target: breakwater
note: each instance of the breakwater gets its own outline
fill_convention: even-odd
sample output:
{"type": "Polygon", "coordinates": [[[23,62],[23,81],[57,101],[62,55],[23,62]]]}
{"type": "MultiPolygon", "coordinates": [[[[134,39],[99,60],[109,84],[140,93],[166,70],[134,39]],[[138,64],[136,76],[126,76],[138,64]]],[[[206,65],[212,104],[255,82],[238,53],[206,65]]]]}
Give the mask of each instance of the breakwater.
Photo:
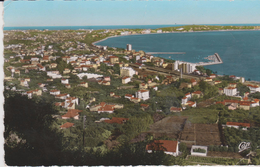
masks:
{"type": "Polygon", "coordinates": [[[186,54],[186,52],[145,52],[148,54],[186,54]]]}
{"type": "Polygon", "coordinates": [[[198,67],[199,66],[204,66],[218,64],[222,64],[223,62],[221,58],[218,53],[214,53],[216,54],[212,55],[212,57],[209,57],[211,58],[209,59],[214,61],[206,62],[202,62],[196,63],[198,67]]]}

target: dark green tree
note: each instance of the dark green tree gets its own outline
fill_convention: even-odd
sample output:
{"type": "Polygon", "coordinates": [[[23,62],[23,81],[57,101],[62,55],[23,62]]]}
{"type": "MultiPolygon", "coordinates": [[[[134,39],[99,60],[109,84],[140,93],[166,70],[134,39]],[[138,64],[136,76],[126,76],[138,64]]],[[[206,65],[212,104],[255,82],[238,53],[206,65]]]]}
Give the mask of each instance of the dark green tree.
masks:
{"type": "Polygon", "coordinates": [[[38,98],[36,99],[29,99],[25,96],[22,96],[18,94],[13,94],[8,92],[4,92],[5,98],[4,111],[5,109],[5,116],[4,120],[5,128],[4,136],[6,140],[4,147],[5,149],[5,160],[7,165],[51,165],[58,164],[59,162],[62,148],[61,143],[62,134],[52,127],[55,120],[52,116],[58,112],[52,108],[52,106],[43,99],[38,98]],[[13,140],[14,136],[18,140],[13,140]]]}

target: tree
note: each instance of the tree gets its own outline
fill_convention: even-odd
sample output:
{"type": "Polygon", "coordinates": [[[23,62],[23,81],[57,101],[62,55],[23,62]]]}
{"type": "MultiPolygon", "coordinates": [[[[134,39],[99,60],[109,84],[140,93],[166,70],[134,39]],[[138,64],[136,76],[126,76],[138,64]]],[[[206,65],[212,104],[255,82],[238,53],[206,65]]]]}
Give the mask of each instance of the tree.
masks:
{"type": "Polygon", "coordinates": [[[55,120],[52,116],[53,114],[57,114],[57,110],[54,110],[50,104],[46,103],[44,99],[28,99],[27,97],[16,94],[12,94],[8,92],[4,92],[5,98],[4,111],[5,109],[5,116],[4,120],[5,124],[5,129],[4,138],[11,142],[5,144],[5,160],[8,165],[51,165],[59,163],[59,158],[62,148],[61,144],[62,134],[57,131],[57,129],[51,128],[55,120]],[[12,145],[16,141],[13,142],[9,140],[12,135],[16,135],[22,142],[12,145]]]}
{"type": "Polygon", "coordinates": [[[206,69],[206,73],[209,77],[212,73],[213,72],[209,69],[206,69]]]}

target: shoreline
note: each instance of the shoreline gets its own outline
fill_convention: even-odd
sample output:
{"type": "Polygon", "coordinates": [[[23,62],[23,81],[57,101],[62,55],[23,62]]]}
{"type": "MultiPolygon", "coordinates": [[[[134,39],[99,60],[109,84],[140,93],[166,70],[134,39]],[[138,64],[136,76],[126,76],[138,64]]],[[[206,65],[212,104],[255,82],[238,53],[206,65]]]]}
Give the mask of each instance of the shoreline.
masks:
{"type": "Polygon", "coordinates": [[[200,31],[191,31],[193,32],[187,31],[183,31],[177,32],[179,31],[174,32],[162,33],[156,33],[140,34],[136,34],[124,35],[120,35],[110,36],[100,40],[96,41],[92,43],[91,44],[95,46],[96,46],[96,43],[98,43],[110,38],[120,37],[127,36],[142,35],[147,35],[160,34],[164,34],[179,33],[190,33],[205,32],[227,32],[231,31],[229,32],[236,31],[260,31],[260,29],[240,29],[238,30],[216,30],[200,31]]]}

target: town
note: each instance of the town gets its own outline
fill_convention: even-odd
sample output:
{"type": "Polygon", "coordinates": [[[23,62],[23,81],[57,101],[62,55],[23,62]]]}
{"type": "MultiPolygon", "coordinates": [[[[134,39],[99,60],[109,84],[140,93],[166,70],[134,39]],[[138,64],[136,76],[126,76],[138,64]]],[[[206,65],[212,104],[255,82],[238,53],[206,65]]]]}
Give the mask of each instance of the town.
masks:
{"type": "MultiPolygon", "coordinates": [[[[166,33],[174,31],[188,31],[219,30],[219,26],[184,26],[172,29],[168,28],[137,30],[125,29],[111,30],[18,30],[4,31],[4,92],[6,100],[12,96],[20,95],[24,100],[36,102],[39,108],[46,106],[42,102],[50,103],[52,108],[56,113],[51,115],[55,120],[50,126],[57,130],[63,135],[62,143],[67,150],[73,150],[81,148],[86,151],[91,151],[96,154],[108,154],[112,151],[119,149],[126,144],[136,145],[140,143],[144,143],[143,151],[149,155],[162,151],[169,159],[174,158],[180,162],[170,163],[164,165],[238,165],[259,164],[260,151],[258,148],[260,144],[260,109],[259,105],[260,93],[260,87],[257,83],[246,80],[242,77],[231,75],[220,75],[204,67],[205,64],[198,64],[165,59],[140,51],[136,51],[132,45],[128,44],[123,48],[118,48],[96,45],[96,42],[110,37],[135,34],[166,33]],[[241,142],[250,142],[249,146],[245,148],[240,147],[241,142]]],[[[24,144],[23,138],[11,130],[5,139],[12,148],[12,142],[24,144]],[[16,134],[17,141],[12,140],[16,134]]],[[[221,56],[213,52],[208,64],[222,63],[221,56]]],[[[256,29],[260,27],[231,27],[227,29],[256,29]]],[[[98,165],[103,165],[101,159],[98,165]]]]}

